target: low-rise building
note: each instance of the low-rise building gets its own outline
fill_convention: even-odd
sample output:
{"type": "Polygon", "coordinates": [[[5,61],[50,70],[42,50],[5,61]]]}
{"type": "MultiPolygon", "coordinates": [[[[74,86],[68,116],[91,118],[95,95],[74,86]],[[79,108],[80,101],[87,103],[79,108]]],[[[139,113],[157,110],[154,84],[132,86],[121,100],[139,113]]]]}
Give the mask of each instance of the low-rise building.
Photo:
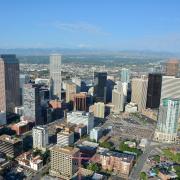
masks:
{"type": "Polygon", "coordinates": [[[103,169],[106,170],[115,172],[115,173],[124,178],[126,178],[128,177],[131,170],[132,169],[134,160],[134,156],[129,154],[122,153],[110,151],[101,151],[97,156],[96,161],[97,161],[101,164],[103,169]]]}
{"type": "Polygon", "coordinates": [[[81,111],[74,111],[76,112],[67,113],[67,123],[72,123],[77,125],[82,124],[86,125],[87,127],[87,133],[89,134],[91,129],[94,127],[94,117],[92,113],[88,113],[81,111]]]}
{"type": "Polygon", "coordinates": [[[138,108],[136,103],[131,102],[125,106],[125,112],[132,113],[134,113],[138,111],[138,108]]]}
{"type": "Polygon", "coordinates": [[[38,170],[42,169],[43,165],[43,161],[39,155],[35,157],[33,157],[31,152],[26,152],[22,154],[15,159],[17,160],[19,165],[27,167],[36,171],[40,171],[38,170]]]}

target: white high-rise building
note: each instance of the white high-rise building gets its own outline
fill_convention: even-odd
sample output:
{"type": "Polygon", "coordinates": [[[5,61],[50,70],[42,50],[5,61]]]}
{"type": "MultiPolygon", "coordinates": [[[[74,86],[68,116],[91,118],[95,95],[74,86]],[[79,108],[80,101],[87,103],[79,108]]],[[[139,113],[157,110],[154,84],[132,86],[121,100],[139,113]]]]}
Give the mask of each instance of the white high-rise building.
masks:
{"type": "Polygon", "coordinates": [[[160,107],[158,119],[157,128],[155,132],[154,139],[161,142],[174,143],[176,142],[177,135],[178,129],[178,122],[180,115],[180,99],[168,98],[162,100],[162,104],[160,107]]]}
{"type": "Polygon", "coordinates": [[[163,76],[162,79],[161,95],[161,100],[160,102],[161,106],[163,102],[162,100],[166,98],[180,98],[180,78],[176,78],[175,76],[163,76]]]}
{"type": "Polygon", "coordinates": [[[35,149],[44,150],[42,151],[46,150],[48,143],[48,130],[46,126],[36,126],[38,127],[34,127],[32,131],[33,135],[33,148],[35,149]]]}
{"type": "Polygon", "coordinates": [[[50,75],[51,91],[51,95],[52,95],[60,99],[61,101],[61,80],[62,82],[61,77],[61,55],[59,54],[53,54],[51,55],[50,56],[50,75]]]}
{"type": "Polygon", "coordinates": [[[148,80],[146,76],[142,76],[141,78],[133,78],[132,81],[132,91],[131,102],[136,103],[138,106],[138,111],[140,111],[140,112],[144,109],[146,109],[147,92],[148,82],[148,80]]]}
{"type": "Polygon", "coordinates": [[[124,92],[123,83],[121,82],[116,82],[116,86],[115,84],[113,91],[112,92],[112,103],[114,106],[113,110],[115,113],[119,113],[124,111],[124,106],[127,95],[127,91],[125,92],[124,92]],[[126,95],[125,97],[125,93],[126,93],[126,95]]]}

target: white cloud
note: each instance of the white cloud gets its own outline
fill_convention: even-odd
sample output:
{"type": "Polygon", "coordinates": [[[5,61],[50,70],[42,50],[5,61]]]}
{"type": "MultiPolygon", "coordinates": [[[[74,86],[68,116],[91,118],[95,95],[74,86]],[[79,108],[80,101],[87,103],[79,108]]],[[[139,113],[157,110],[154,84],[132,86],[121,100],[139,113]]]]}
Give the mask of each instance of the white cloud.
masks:
{"type": "Polygon", "coordinates": [[[65,31],[74,32],[85,32],[94,34],[98,34],[106,36],[111,34],[106,32],[105,32],[98,26],[88,23],[84,22],[70,23],[55,22],[54,24],[53,22],[53,26],[58,29],[65,31]]]}

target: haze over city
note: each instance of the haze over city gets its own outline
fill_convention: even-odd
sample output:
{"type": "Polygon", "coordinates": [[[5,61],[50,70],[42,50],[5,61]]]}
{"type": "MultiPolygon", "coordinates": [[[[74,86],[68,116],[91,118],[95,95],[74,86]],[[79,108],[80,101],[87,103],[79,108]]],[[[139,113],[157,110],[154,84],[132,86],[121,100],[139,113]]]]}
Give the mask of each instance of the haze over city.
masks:
{"type": "Polygon", "coordinates": [[[76,0],[0,0],[0,20],[1,24],[0,31],[0,180],[148,180],[180,180],[180,31],[180,1],[176,0],[76,0]]]}

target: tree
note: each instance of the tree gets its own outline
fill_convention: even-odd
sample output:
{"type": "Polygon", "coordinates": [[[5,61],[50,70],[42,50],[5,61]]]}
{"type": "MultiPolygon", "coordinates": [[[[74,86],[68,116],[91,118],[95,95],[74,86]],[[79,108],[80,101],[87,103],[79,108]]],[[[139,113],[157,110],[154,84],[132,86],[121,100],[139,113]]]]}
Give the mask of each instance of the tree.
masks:
{"type": "Polygon", "coordinates": [[[100,146],[105,148],[112,149],[113,149],[113,143],[112,142],[108,142],[106,141],[101,143],[100,142],[100,146]]]}
{"type": "Polygon", "coordinates": [[[95,163],[89,163],[87,167],[88,170],[91,170],[95,172],[99,172],[101,169],[101,167],[95,163]]]}
{"type": "Polygon", "coordinates": [[[147,180],[147,176],[145,172],[141,172],[140,175],[140,180],[147,180]]]}

